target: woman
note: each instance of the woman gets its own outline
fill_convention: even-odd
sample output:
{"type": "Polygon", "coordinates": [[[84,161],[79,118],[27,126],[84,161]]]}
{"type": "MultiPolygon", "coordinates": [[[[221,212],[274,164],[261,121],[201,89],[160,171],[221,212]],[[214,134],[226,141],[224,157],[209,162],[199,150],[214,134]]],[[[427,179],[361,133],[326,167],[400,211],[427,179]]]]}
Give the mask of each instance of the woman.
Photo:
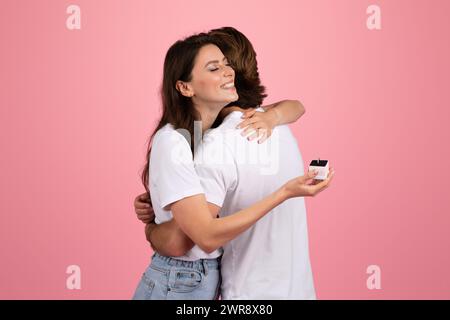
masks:
{"type": "MultiPolygon", "coordinates": [[[[195,171],[192,159],[192,145],[187,141],[194,141],[194,121],[200,120],[202,133],[212,127],[220,112],[225,106],[238,99],[238,95],[234,86],[234,72],[213,38],[205,34],[199,34],[175,43],[168,51],[164,65],[164,75],[162,91],[163,103],[163,116],[153,136],[152,149],[147,158],[147,164],[143,174],[144,184],[147,190],[149,185],[157,224],[173,219],[179,227],[196,245],[184,255],[176,259],[155,254],[150,265],[144,274],[135,294],[134,299],[217,299],[220,281],[220,247],[246,230],[276,206],[290,198],[311,195],[311,188],[304,183],[305,178],[301,177],[291,180],[267,197],[251,206],[224,218],[216,218],[217,213],[210,211],[195,171]],[[182,129],[188,133],[185,137],[176,129],[182,129]]],[[[314,189],[318,192],[327,185],[328,181],[324,181],[314,189]]],[[[310,173],[308,178],[313,178],[316,174],[310,173]]]]}

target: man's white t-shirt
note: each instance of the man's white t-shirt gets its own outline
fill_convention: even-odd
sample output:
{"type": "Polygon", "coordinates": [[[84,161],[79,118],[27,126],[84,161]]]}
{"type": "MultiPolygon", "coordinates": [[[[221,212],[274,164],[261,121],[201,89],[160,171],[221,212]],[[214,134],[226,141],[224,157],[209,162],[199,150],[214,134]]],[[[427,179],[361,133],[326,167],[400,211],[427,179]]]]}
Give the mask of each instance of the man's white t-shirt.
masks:
{"type": "MultiPolygon", "coordinates": [[[[303,198],[294,198],[286,201],[274,209],[249,229],[225,245],[221,263],[222,277],[222,299],[316,299],[309,256],[307,222],[305,203],[303,198]]],[[[228,115],[219,127],[210,131],[204,136],[202,144],[196,151],[194,162],[196,171],[200,179],[207,201],[221,207],[220,216],[223,217],[248,207],[272,193],[290,179],[304,175],[303,161],[297,143],[288,126],[279,126],[274,129],[271,137],[262,144],[258,144],[256,140],[249,142],[236,127],[241,121],[242,112],[234,112],[228,115]]]]}
{"type": "MultiPolygon", "coordinates": [[[[153,138],[152,147],[150,156],[149,185],[152,203],[155,214],[155,222],[159,224],[172,219],[173,215],[166,207],[171,204],[186,197],[204,193],[194,166],[192,151],[188,142],[184,136],[182,130],[178,131],[174,129],[172,125],[168,124],[156,132],[153,138]]],[[[221,255],[222,250],[220,249],[208,254],[196,245],[183,256],[174,258],[190,261],[215,258],[221,255]]],[[[188,134],[185,129],[184,134],[188,134]]]]}

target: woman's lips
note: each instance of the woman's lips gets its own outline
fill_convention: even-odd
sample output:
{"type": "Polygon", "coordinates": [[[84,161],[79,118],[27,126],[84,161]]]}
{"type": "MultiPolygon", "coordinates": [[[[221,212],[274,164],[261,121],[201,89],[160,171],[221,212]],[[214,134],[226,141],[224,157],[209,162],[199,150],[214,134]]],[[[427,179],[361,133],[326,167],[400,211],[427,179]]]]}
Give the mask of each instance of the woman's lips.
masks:
{"type": "Polygon", "coordinates": [[[234,88],[234,82],[231,82],[227,83],[221,86],[221,88],[225,89],[229,89],[234,88]]]}

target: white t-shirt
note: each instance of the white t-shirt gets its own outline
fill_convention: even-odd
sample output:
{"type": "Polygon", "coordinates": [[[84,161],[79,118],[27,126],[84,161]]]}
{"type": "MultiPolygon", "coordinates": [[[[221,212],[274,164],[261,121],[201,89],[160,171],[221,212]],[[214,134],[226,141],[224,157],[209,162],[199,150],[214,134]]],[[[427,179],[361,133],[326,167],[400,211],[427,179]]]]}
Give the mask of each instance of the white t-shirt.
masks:
{"type": "MultiPolygon", "coordinates": [[[[172,203],[187,197],[198,194],[203,194],[204,192],[194,167],[192,152],[189,144],[181,132],[174,129],[172,125],[168,124],[156,132],[153,138],[152,147],[150,157],[149,185],[153,208],[155,213],[155,222],[158,224],[172,219],[173,216],[170,210],[166,210],[165,207],[172,203]]],[[[173,258],[190,261],[208,258],[208,259],[215,258],[221,255],[221,249],[208,254],[197,246],[195,246],[183,256],[173,258]]]]}
{"type": "MultiPolygon", "coordinates": [[[[316,299],[309,255],[306,210],[303,198],[294,198],[286,201],[274,209],[249,229],[225,245],[221,263],[222,277],[222,298],[227,300],[234,299],[316,299]]],[[[203,142],[196,152],[194,161],[197,172],[204,190],[207,201],[221,207],[220,213],[221,217],[231,214],[250,206],[273,192],[290,179],[304,174],[303,161],[297,143],[288,126],[279,126],[275,128],[271,137],[262,144],[258,144],[256,140],[248,142],[235,127],[242,121],[240,112],[232,112],[219,127],[208,132],[204,137],[203,142]]]]}

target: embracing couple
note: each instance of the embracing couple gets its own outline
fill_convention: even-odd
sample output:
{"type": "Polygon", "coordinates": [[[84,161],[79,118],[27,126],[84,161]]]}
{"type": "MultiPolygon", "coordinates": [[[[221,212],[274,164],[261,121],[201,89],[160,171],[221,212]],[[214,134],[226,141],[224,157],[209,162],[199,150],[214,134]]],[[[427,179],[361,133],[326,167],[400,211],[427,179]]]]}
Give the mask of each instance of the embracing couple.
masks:
{"type": "Polygon", "coordinates": [[[133,299],[316,299],[309,257],[305,196],[315,196],[329,186],[334,174],[333,168],[325,180],[315,180],[316,172],[304,173],[303,160],[296,141],[287,124],[296,121],[304,112],[303,104],[294,100],[285,100],[271,105],[261,106],[266,94],[259,77],[255,51],[249,40],[235,28],[225,27],[179,40],[170,47],[165,57],[162,88],[162,116],[149,142],[146,164],[142,174],[142,180],[147,192],[136,197],[134,205],[138,218],[146,224],[145,233],[155,252],[136,289],[133,299]]]}

